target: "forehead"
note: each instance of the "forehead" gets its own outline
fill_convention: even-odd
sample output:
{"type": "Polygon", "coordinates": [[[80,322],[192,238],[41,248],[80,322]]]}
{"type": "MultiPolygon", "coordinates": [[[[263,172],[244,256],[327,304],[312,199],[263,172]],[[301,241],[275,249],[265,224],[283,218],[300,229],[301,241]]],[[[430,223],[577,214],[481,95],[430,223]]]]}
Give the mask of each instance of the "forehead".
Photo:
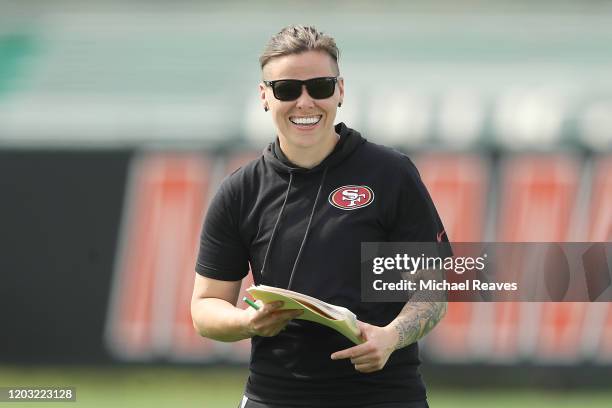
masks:
{"type": "Polygon", "coordinates": [[[268,80],[279,79],[301,79],[303,80],[316,77],[331,76],[335,76],[333,57],[322,51],[308,51],[303,53],[283,56],[274,58],[266,64],[263,71],[264,79],[268,80]]]}

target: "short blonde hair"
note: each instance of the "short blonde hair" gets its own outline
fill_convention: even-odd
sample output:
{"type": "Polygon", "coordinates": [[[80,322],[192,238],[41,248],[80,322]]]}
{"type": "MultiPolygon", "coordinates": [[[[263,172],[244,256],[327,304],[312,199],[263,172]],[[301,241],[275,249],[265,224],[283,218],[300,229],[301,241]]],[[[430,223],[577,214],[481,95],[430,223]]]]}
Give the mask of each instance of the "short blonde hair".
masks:
{"type": "Polygon", "coordinates": [[[270,39],[259,59],[261,70],[272,59],[277,57],[294,54],[299,54],[307,51],[316,50],[325,52],[333,59],[337,76],[339,73],[339,68],[338,63],[340,52],[336,44],[334,39],[330,36],[319,31],[314,26],[291,25],[284,28],[270,39]]]}

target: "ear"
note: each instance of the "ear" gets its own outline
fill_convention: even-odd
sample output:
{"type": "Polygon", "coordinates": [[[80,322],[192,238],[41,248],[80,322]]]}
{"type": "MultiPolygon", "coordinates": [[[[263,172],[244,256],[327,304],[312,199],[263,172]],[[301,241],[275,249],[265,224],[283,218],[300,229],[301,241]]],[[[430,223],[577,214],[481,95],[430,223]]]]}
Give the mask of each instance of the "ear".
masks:
{"type": "Polygon", "coordinates": [[[339,94],[340,98],[339,101],[342,102],[344,101],[344,95],[345,97],[344,90],[344,81],[343,77],[339,77],[337,82],[338,84],[339,94]]]}
{"type": "Polygon", "coordinates": [[[260,98],[262,105],[262,106],[264,109],[269,106],[266,95],[266,88],[265,84],[261,83],[260,82],[259,87],[260,98]]]}

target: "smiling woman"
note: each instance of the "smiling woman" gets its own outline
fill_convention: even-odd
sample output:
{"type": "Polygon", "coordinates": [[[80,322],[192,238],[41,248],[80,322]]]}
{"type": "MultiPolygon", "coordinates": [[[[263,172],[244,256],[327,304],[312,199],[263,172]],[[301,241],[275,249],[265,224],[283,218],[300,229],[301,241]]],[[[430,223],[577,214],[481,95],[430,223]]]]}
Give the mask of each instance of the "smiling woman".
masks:
{"type": "Polygon", "coordinates": [[[334,129],[336,111],[344,96],[344,79],[337,77],[338,68],[337,62],[327,50],[315,48],[295,54],[281,55],[270,58],[264,58],[262,69],[264,79],[260,85],[260,96],[265,110],[269,110],[272,116],[282,150],[290,161],[304,168],[312,168],[323,160],[333,149],[339,138],[334,129]]]}
{"type": "Polygon", "coordinates": [[[370,143],[357,132],[343,123],[334,124],[337,110],[342,104],[345,84],[338,67],[339,52],[333,38],[312,27],[288,26],[272,37],[260,59],[262,78],[259,88],[262,108],[269,113],[276,128],[276,137],[259,158],[242,167],[224,180],[208,209],[202,232],[192,303],[193,325],[201,335],[222,341],[252,338],[250,373],[241,408],[304,407],[427,408],[425,387],[418,370],[419,361],[417,341],[436,325],[445,313],[445,303],[425,302],[392,303],[361,302],[360,258],[362,242],[400,241],[433,242],[444,228],[415,167],[407,156],[390,148],[370,143]],[[296,310],[282,310],[276,302],[240,309],[235,306],[241,282],[250,270],[255,284],[290,289],[351,310],[357,315],[362,343],[357,346],[333,330],[297,317],[296,310]]]}

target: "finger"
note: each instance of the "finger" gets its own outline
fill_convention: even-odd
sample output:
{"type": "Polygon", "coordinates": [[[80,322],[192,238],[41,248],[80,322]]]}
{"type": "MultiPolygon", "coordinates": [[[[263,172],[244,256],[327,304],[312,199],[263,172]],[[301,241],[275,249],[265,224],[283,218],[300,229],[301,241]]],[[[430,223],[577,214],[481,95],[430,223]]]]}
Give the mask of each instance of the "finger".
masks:
{"type": "Polygon", "coordinates": [[[369,345],[367,342],[356,346],[343,350],[336,352],[331,355],[331,359],[334,360],[358,357],[368,353],[369,351],[369,345]]]}
{"type": "Polygon", "coordinates": [[[278,312],[277,323],[279,325],[284,328],[289,322],[295,318],[299,317],[304,312],[300,310],[297,310],[299,311],[293,310],[285,312],[283,311],[282,313],[278,312]]]}
{"type": "Polygon", "coordinates": [[[351,363],[355,365],[362,364],[370,363],[372,358],[369,354],[368,355],[364,355],[359,357],[355,357],[350,359],[351,363]]]}
{"type": "Polygon", "coordinates": [[[303,313],[301,310],[289,310],[285,311],[281,311],[273,312],[259,316],[256,320],[259,327],[268,327],[272,329],[277,329],[279,330],[288,324],[289,321],[303,313]]]}
{"type": "Polygon", "coordinates": [[[262,303],[262,305],[258,311],[257,311],[260,316],[265,316],[270,314],[278,310],[282,307],[283,303],[282,301],[275,301],[277,302],[266,303],[262,303]]]}
{"type": "Polygon", "coordinates": [[[268,336],[274,336],[278,334],[282,331],[285,330],[288,324],[293,318],[292,316],[288,317],[288,318],[280,320],[270,320],[262,324],[262,330],[266,332],[268,336]]]}
{"type": "Polygon", "coordinates": [[[331,354],[331,359],[334,360],[344,359],[353,357],[353,352],[355,351],[356,347],[350,347],[352,348],[345,349],[331,354]]]}
{"type": "MultiPolygon", "coordinates": [[[[269,303],[261,304],[263,305],[260,310],[267,313],[280,309],[283,306],[284,302],[280,301],[275,301],[269,303]]],[[[260,301],[258,300],[258,302],[262,302],[260,301]]]]}
{"type": "Polygon", "coordinates": [[[367,341],[368,339],[367,332],[370,325],[361,321],[357,320],[357,325],[360,331],[359,335],[363,340],[367,341]]]}
{"type": "Polygon", "coordinates": [[[290,320],[299,316],[303,314],[303,310],[296,309],[292,309],[290,310],[286,310],[273,312],[273,315],[279,316],[280,318],[290,320]]]}
{"type": "Polygon", "coordinates": [[[278,322],[287,320],[287,321],[292,319],[302,314],[304,312],[301,310],[297,310],[293,310],[271,311],[267,313],[261,315],[260,319],[271,322],[278,322]]]}

